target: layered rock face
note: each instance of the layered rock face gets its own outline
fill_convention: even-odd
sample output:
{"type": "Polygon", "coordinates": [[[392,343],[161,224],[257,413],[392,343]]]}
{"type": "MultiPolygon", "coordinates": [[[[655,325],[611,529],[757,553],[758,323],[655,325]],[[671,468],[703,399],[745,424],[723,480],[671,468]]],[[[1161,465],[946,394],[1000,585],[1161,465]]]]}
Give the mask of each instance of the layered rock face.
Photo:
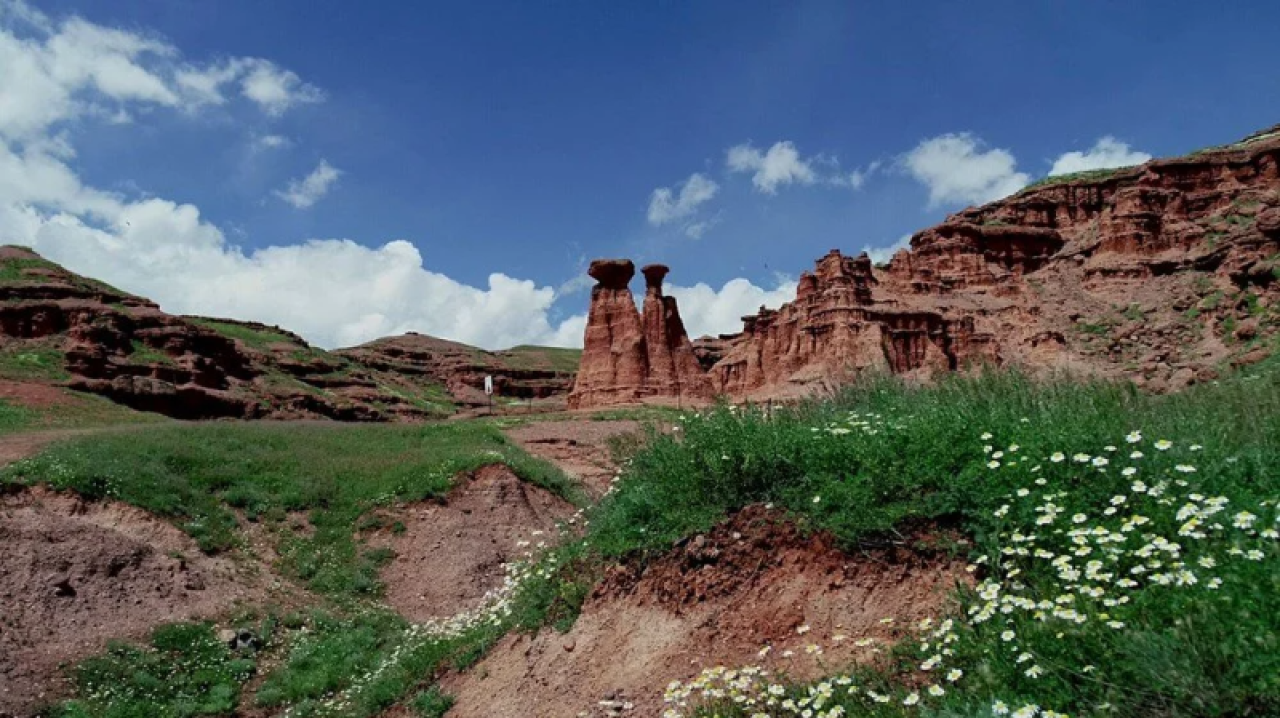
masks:
{"type": "Polygon", "coordinates": [[[133,408],[185,419],[231,418],[246,419],[324,418],[367,421],[420,418],[449,411],[443,406],[434,411],[406,389],[395,389],[399,377],[379,375],[346,359],[315,348],[293,333],[258,323],[167,315],[154,303],[68,271],[23,247],[0,247],[0,382],[43,383],[101,395],[133,408]]]}
{"type": "Polygon", "coordinates": [[[592,262],[588,274],[598,282],[593,288],[581,363],[568,401],[570,408],[584,408],[653,400],[705,399],[712,395],[712,387],[700,365],[688,338],[674,298],[663,296],[662,282],[669,269],[662,265],[650,265],[642,268],[647,283],[642,315],[637,309],[629,287],[636,270],[631,260],[603,259],[592,262]]]}
{"type": "Polygon", "coordinates": [[[920,232],[885,267],[874,267],[866,255],[850,259],[834,249],[800,278],[796,299],[775,310],[764,309],[744,319],[743,332],[694,341],[693,354],[711,381],[712,392],[738,398],[788,397],[832,387],[870,370],[921,378],[981,365],[1013,365],[1037,373],[1060,371],[1105,377],[1126,377],[1151,390],[1163,391],[1210,379],[1225,367],[1245,365],[1270,354],[1280,321],[1280,129],[1279,125],[1236,142],[1181,158],[1156,160],[1137,167],[1053,177],[1005,199],[954,214],[938,225],[920,232]]]}

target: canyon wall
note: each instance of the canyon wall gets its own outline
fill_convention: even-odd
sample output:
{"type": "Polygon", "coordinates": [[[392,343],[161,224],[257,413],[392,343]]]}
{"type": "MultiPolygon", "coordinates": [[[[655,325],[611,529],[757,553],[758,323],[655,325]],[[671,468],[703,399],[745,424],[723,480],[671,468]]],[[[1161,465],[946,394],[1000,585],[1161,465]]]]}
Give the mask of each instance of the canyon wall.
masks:
{"type": "MultiPolygon", "coordinates": [[[[983,366],[1014,366],[1039,374],[1058,372],[1112,378],[1123,377],[1154,391],[1175,389],[1264,358],[1273,351],[1280,315],[1280,132],[1280,125],[1237,142],[1179,158],[1155,160],[1141,166],[1052,177],[1001,200],[953,214],[939,225],[921,231],[886,265],[876,268],[865,254],[852,259],[834,249],[801,275],[794,301],[744,317],[741,333],[699,338],[692,346],[681,381],[691,381],[695,367],[709,382],[709,392],[737,399],[783,398],[831,389],[866,372],[886,372],[926,380],[941,373],[983,366]]],[[[620,373],[605,366],[611,329],[594,296],[581,374],[595,374],[589,392],[615,403],[643,398],[651,380],[656,388],[670,385],[667,360],[636,349],[625,381],[609,384],[620,373]]],[[[647,296],[642,335],[655,331],[658,301],[647,296]]]]}

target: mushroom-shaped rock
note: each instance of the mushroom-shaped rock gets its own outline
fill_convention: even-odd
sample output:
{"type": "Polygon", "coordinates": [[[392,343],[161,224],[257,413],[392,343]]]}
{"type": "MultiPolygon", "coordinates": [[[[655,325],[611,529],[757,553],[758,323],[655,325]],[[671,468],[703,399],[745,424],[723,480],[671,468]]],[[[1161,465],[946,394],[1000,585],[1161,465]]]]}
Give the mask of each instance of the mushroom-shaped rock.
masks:
{"type": "Polygon", "coordinates": [[[633,261],[626,259],[597,259],[592,261],[588,270],[588,274],[597,281],[600,286],[612,289],[625,289],[635,274],[635,267],[633,261]]]}
{"type": "Polygon", "coordinates": [[[669,267],[661,264],[650,264],[645,266],[641,270],[645,277],[647,288],[657,288],[660,294],[663,281],[665,277],[669,272],[669,267]]]}

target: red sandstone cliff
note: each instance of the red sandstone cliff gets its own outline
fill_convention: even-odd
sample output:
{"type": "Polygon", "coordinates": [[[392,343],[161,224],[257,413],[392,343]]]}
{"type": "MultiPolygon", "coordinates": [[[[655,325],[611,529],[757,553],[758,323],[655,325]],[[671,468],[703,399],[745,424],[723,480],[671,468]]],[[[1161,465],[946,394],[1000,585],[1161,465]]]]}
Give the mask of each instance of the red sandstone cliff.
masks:
{"type": "MultiPolygon", "coordinates": [[[[1153,390],[1168,390],[1213,377],[1221,368],[1255,362],[1272,352],[1280,320],[1280,130],[1280,125],[1234,143],[1180,158],[1156,160],[1137,167],[1050,178],[1008,198],[954,214],[941,224],[917,233],[884,269],[873,267],[868,257],[848,258],[834,250],[801,276],[795,301],[745,318],[742,333],[695,341],[692,353],[709,378],[714,392],[742,399],[789,396],[839,384],[864,371],[886,371],[920,378],[982,364],[1013,365],[1037,372],[1060,370],[1109,377],[1127,377],[1153,390]]],[[[599,395],[609,394],[607,381],[591,387],[599,395]]],[[[583,371],[599,355],[583,356],[583,371]]]]}

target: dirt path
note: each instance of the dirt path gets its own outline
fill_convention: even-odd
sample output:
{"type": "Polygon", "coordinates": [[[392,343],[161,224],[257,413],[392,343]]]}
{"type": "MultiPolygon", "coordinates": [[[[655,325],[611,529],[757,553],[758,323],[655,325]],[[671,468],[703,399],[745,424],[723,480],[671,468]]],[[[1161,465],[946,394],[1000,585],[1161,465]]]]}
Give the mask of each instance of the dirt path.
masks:
{"type": "Polygon", "coordinates": [[[601,421],[574,419],[573,420],[537,422],[505,430],[506,435],[529,453],[554,463],[572,477],[580,481],[595,498],[607,491],[617,469],[610,458],[609,440],[615,437],[638,432],[641,427],[641,422],[629,420],[601,421]]]}

